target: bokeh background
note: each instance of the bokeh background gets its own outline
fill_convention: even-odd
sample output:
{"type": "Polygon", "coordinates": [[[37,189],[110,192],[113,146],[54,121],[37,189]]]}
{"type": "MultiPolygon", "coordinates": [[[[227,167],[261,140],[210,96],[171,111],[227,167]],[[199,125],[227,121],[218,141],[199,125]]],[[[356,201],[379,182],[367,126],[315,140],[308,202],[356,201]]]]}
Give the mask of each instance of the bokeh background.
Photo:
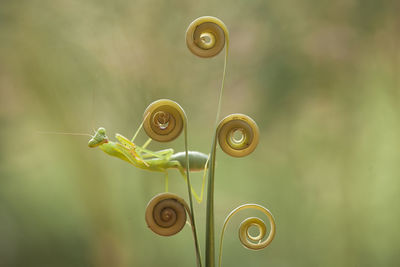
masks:
{"type": "MultiPolygon", "coordinates": [[[[164,190],[163,175],[136,169],[125,162],[108,156],[99,150],[87,148],[88,137],[38,133],[44,131],[92,133],[95,128],[104,126],[111,137],[118,133],[131,137],[140,124],[143,112],[149,103],[160,98],[173,99],[182,105],[189,117],[189,139],[191,149],[209,153],[224,55],[211,59],[200,59],[189,52],[184,41],[185,30],[192,20],[202,15],[212,15],[221,18],[229,28],[231,41],[225,94],[223,98],[222,115],[237,112],[248,114],[257,122],[261,131],[260,143],[254,154],[237,160],[218,151],[216,178],[216,230],[219,235],[224,217],[236,206],[246,203],[259,203],[270,209],[276,218],[278,232],[275,240],[267,249],[255,252],[244,249],[238,241],[237,228],[242,219],[255,213],[237,215],[229,226],[224,243],[223,266],[398,266],[400,262],[400,192],[400,95],[399,80],[400,70],[398,1],[350,0],[326,1],[289,1],[241,0],[234,1],[88,0],[5,0],[0,3],[0,240],[0,266],[39,266],[195,266],[195,256],[189,226],[176,236],[165,238],[157,236],[147,229],[144,218],[145,205],[154,195],[164,190]]],[[[177,171],[170,171],[170,190],[186,198],[186,188],[177,171]]],[[[205,205],[195,205],[202,251],[204,250],[205,205]]],[[[152,143],[149,147],[153,150],[171,147],[178,151],[183,149],[183,137],[169,144],[152,143]]],[[[196,189],[200,187],[201,173],[192,177],[196,189]]],[[[140,145],[147,139],[143,131],[136,140],[140,145]]]]}

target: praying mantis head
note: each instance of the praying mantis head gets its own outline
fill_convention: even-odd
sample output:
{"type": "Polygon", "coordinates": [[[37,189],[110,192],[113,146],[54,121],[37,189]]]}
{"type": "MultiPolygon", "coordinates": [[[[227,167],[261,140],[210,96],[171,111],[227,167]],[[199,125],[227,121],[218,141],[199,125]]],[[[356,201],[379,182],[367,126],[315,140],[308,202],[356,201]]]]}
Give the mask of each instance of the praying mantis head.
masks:
{"type": "Polygon", "coordinates": [[[89,141],[88,144],[89,147],[93,148],[101,145],[108,142],[108,137],[106,136],[106,132],[105,128],[101,127],[95,132],[95,133],[89,141]]]}

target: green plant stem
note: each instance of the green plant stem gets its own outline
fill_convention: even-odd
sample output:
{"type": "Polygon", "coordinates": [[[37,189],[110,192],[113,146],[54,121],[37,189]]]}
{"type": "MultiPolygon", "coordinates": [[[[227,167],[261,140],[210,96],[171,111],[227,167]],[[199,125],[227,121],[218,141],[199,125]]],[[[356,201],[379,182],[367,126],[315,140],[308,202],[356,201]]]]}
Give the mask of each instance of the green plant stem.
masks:
{"type": "Polygon", "coordinates": [[[211,150],[210,159],[210,165],[208,173],[207,192],[207,204],[206,227],[206,246],[205,261],[206,267],[215,267],[215,236],[214,231],[215,233],[214,218],[214,180],[215,166],[214,161],[215,163],[216,145],[216,135],[215,135],[212,146],[211,150]]]}
{"type": "Polygon", "coordinates": [[[189,215],[191,218],[192,229],[194,240],[196,253],[197,265],[198,267],[202,267],[201,257],[198,239],[197,236],[197,232],[195,224],[194,211],[193,204],[189,174],[189,159],[188,152],[187,123],[187,119],[186,114],[184,114],[185,118],[184,129],[185,146],[186,162],[186,167],[187,183],[189,199],[190,211],[191,211],[189,215]]]}

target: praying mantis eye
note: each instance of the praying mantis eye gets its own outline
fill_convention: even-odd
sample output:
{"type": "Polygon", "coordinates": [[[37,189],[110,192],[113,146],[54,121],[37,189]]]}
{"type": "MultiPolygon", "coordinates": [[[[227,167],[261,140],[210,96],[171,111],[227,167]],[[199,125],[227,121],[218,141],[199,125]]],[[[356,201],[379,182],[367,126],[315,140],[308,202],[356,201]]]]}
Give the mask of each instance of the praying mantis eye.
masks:
{"type": "Polygon", "coordinates": [[[171,141],[178,137],[182,131],[184,126],[185,114],[183,110],[180,105],[175,102],[171,100],[166,99],[163,99],[152,102],[147,108],[144,113],[144,121],[143,126],[145,131],[149,137],[157,141],[162,142],[166,142],[171,141]]]}
{"type": "Polygon", "coordinates": [[[163,193],[158,195],[157,195],[151,199],[147,206],[145,216],[146,222],[149,228],[155,233],[164,236],[170,236],[180,232],[186,223],[186,212],[189,208],[184,200],[176,195],[169,193],[163,193]]]}
{"type": "Polygon", "coordinates": [[[259,130],[257,124],[251,118],[246,115],[242,114],[231,114],[226,117],[219,123],[217,131],[218,131],[218,138],[219,144],[222,150],[229,155],[236,157],[243,157],[253,152],[257,145],[259,140],[259,130]]]}
{"type": "Polygon", "coordinates": [[[223,22],[217,18],[209,16],[204,16],[198,18],[191,23],[188,28],[186,32],[186,42],[189,49],[192,53],[200,57],[206,58],[213,57],[220,53],[224,47],[226,42],[228,43],[229,36],[227,28],[223,22]]]}
{"type": "Polygon", "coordinates": [[[97,130],[97,133],[105,136],[106,132],[105,128],[101,127],[97,130]]]}

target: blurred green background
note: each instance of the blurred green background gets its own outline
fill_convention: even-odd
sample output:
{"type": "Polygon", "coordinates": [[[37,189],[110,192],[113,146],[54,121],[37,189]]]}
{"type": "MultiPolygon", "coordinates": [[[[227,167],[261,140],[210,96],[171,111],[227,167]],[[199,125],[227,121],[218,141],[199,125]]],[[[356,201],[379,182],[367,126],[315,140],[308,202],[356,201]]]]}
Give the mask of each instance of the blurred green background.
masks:
{"type": "MultiPolygon", "coordinates": [[[[267,249],[255,252],[244,249],[238,241],[237,228],[242,219],[255,213],[237,215],[228,227],[224,247],[223,266],[400,266],[400,208],[400,141],[399,34],[398,1],[351,0],[326,1],[270,1],[258,0],[216,1],[140,0],[136,1],[20,0],[0,2],[0,135],[2,142],[0,150],[0,266],[195,266],[195,256],[189,226],[174,237],[162,238],[148,230],[144,218],[145,205],[154,195],[164,190],[163,175],[136,169],[125,162],[108,156],[99,150],[87,148],[88,137],[38,134],[38,131],[90,132],[103,125],[111,136],[118,133],[131,137],[140,123],[143,112],[149,103],[160,98],[173,99],[182,105],[189,117],[189,139],[191,149],[209,153],[224,55],[211,59],[200,59],[189,52],[184,41],[185,29],[194,18],[204,15],[221,17],[230,30],[231,45],[222,115],[237,112],[248,114],[258,123],[261,131],[260,143],[254,154],[237,160],[218,151],[216,178],[216,230],[219,235],[224,217],[236,206],[246,203],[258,203],[270,209],[276,218],[278,232],[275,240],[267,249]]],[[[177,171],[170,171],[170,190],[186,198],[186,188],[177,171]]],[[[202,250],[204,251],[205,205],[195,205],[202,250]]],[[[183,149],[183,137],[169,144],[152,143],[149,147],[153,150],[171,147],[178,151],[183,149]]],[[[192,179],[197,189],[200,185],[201,174],[195,174],[192,179]]],[[[136,141],[141,144],[147,139],[143,131],[136,141]]]]}

